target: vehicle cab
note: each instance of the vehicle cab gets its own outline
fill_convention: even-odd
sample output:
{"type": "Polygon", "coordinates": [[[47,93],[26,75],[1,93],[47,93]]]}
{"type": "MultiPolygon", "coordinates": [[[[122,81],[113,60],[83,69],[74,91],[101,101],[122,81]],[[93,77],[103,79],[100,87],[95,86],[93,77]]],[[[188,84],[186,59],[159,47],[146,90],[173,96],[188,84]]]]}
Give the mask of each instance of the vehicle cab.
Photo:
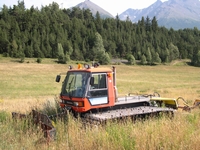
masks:
{"type": "MultiPolygon", "coordinates": [[[[115,97],[114,88],[113,77],[113,73],[112,69],[107,68],[103,68],[91,67],[88,65],[83,68],[80,64],[77,69],[70,68],[67,73],[63,82],[60,95],[60,107],[69,109],[68,108],[72,109],[72,110],[80,113],[89,111],[90,110],[99,108],[110,107],[114,105],[115,97]]],[[[60,80],[61,74],[57,76],[56,81],[59,82],[60,80]]]]}

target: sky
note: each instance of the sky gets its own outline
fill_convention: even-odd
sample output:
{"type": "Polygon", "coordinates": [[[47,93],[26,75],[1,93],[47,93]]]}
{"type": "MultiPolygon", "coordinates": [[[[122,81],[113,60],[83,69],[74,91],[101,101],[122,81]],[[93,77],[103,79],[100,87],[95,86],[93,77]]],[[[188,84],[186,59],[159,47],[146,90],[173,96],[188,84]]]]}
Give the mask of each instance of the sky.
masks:
{"type": "MultiPolygon", "coordinates": [[[[115,16],[122,13],[128,9],[130,8],[135,9],[142,9],[147,7],[156,2],[158,0],[89,0],[102,8],[107,11],[114,16],[115,16]]],[[[39,10],[41,7],[42,6],[47,6],[53,2],[56,2],[60,7],[61,8],[69,8],[74,6],[80,3],[86,1],[84,0],[24,0],[25,4],[25,7],[29,9],[33,5],[35,9],[37,6],[39,10]]],[[[0,8],[2,8],[4,4],[9,7],[18,4],[18,0],[0,0],[0,8]]],[[[168,0],[161,0],[163,2],[168,0]]]]}

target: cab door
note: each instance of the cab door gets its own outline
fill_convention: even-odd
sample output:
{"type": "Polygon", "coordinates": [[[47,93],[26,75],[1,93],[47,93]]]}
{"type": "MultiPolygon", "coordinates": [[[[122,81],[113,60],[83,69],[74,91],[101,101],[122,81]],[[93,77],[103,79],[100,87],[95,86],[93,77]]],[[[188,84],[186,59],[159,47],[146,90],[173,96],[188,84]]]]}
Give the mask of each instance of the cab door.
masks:
{"type": "Polygon", "coordinates": [[[89,89],[87,95],[88,98],[90,103],[92,106],[97,105],[108,104],[108,95],[107,78],[107,74],[105,73],[93,73],[91,79],[92,77],[93,82],[90,84],[89,89]]]}

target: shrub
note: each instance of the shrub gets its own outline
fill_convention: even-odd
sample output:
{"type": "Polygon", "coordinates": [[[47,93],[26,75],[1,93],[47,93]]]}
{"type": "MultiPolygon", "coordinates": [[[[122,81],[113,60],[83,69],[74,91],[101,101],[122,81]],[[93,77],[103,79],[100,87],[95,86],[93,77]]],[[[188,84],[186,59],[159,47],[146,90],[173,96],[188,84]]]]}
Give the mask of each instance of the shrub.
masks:
{"type": "Polygon", "coordinates": [[[135,65],[136,64],[135,57],[131,54],[127,56],[128,62],[130,65],[135,65]]]}
{"type": "Polygon", "coordinates": [[[42,61],[42,59],[41,58],[37,58],[36,62],[39,63],[43,62],[42,61]]]}
{"type": "Polygon", "coordinates": [[[20,59],[20,63],[24,63],[25,59],[25,57],[23,55],[20,59]]]}
{"type": "Polygon", "coordinates": [[[62,55],[59,55],[58,58],[58,63],[65,64],[67,63],[67,59],[66,56],[62,55]]]}

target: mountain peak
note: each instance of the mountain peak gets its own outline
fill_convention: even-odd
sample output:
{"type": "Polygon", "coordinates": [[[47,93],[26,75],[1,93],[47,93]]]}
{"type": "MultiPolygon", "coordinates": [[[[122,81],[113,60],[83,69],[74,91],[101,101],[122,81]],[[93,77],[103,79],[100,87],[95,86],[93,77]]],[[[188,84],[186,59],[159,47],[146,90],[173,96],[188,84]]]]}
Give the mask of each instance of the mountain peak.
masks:
{"type": "Polygon", "coordinates": [[[97,11],[98,11],[101,17],[104,18],[113,18],[113,16],[108,12],[91,1],[89,0],[84,0],[86,1],[82,2],[75,6],[75,7],[79,7],[81,9],[89,9],[93,15],[94,17],[96,15],[97,11]]]}
{"type": "Polygon", "coordinates": [[[138,10],[134,9],[129,9],[119,15],[120,20],[125,20],[128,16],[132,22],[136,22],[142,18],[142,17],[146,18],[147,16],[151,19],[155,16],[160,26],[164,26],[167,28],[181,29],[186,28],[192,28],[196,27],[200,29],[200,1],[198,0],[170,0],[163,2],[161,0],[157,0],[155,3],[146,8],[138,10]]]}

